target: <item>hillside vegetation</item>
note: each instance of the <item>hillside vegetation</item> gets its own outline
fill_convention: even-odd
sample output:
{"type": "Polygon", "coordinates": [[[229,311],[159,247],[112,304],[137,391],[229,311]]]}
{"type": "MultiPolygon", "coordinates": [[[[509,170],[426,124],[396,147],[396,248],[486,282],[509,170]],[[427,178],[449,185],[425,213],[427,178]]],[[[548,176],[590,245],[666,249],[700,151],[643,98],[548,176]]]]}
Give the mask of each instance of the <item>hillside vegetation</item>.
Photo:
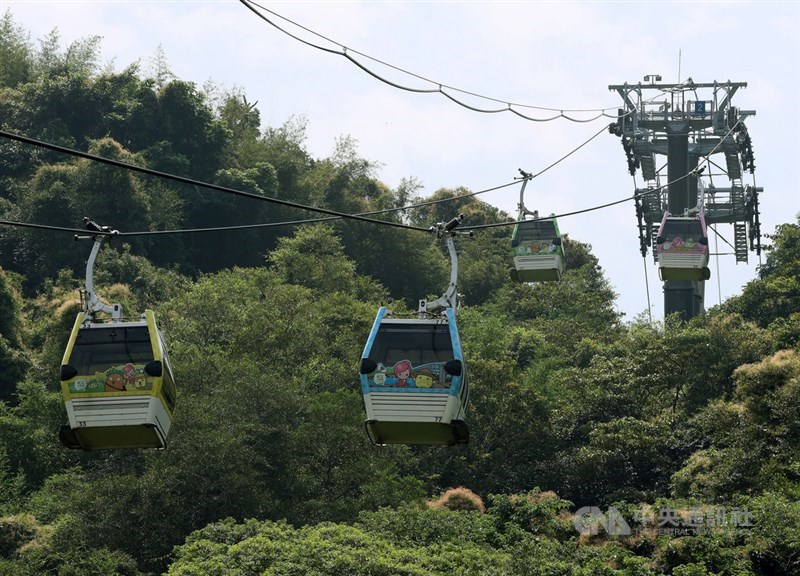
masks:
{"type": "MultiPolygon", "coordinates": [[[[378,306],[411,311],[420,297],[438,297],[448,283],[449,262],[440,241],[423,232],[343,220],[217,232],[115,238],[101,253],[94,270],[98,293],[131,314],[155,309],[169,345],[178,389],[178,406],[166,451],[85,452],[65,450],[57,440],[66,415],[59,385],[59,366],[75,315],[90,243],[73,242],[70,233],[0,224],[0,575],[60,575],[553,575],[800,575],[800,218],[779,225],[758,276],[727,302],[689,321],[623,319],[614,307],[615,296],[588,242],[566,238],[567,270],[559,283],[515,284],[509,279],[509,227],[493,227],[456,239],[459,255],[460,329],[471,380],[470,444],[458,447],[373,447],[366,436],[357,365],[378,306]]],[[[0,16],[0,129],[46,142],[250,193],[351,214],[399,208],[421,200],[413,178],[392,189],[376,178],[377,163],[362,159],[352,138],[343,135],[328,158],[312,158],[304,147],[306,119],[290,118],[281,126],[262,129],[259,110],[238,91],[205,90],[173,77],[163,57],[116,72],[98,66],[99,37],[76,41],[64,51],[55,32],[35,45],[8,12],[0,16]]],[[[309,220],[320,215],[140,174],[0,137],[0,220],[78,229],[85,216],[125,233],[309,220]]],[[[380,215],[379,219],[427,228],[461,213],[470,226],[508,221],[511,217],[473,197],[453,199],[469,189],[440,189],[427,199],[444,202],[380,215]]]]}

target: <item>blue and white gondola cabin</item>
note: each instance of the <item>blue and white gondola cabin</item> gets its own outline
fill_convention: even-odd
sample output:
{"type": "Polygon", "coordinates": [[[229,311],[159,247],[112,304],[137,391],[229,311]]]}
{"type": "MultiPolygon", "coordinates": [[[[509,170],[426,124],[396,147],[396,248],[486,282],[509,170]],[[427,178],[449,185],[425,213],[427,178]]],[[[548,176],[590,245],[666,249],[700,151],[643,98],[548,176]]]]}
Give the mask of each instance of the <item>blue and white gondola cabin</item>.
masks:
{"type": "Polygon", "coordinates": [[[380,307],[363,353],[360,365],[360,378],[367,416],[366,429],[374,444],[430,444],[447,445],[466,444],[470,435],[464,419],[469,401],[469,391],[465,364],[453,309],[447,307],[438,318],[394,319],[387,307],[380,307]]]}

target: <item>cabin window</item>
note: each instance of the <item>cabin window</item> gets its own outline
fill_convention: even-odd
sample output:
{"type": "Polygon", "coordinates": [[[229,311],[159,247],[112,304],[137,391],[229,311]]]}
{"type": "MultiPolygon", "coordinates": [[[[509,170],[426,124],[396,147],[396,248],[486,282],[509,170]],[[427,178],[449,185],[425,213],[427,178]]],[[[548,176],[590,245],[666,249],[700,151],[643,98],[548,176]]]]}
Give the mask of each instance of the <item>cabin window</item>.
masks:
{"type": "Polygon", "coordinates": [[[704,236],[700,220],[668,220],[665,223],[661,235],[666,243],[679,236],[684,241],[688,239],[698,240],[704,236]]]}
{"type": "Polygon", "coordinates": [[[104,327],[80,330],[70,356],[68,364],[74,367],[79,375],[92,375],[98,372],[105,372],[110,368],[128,364],[143,365],[153,360],[153,353],[147,327],[104,327]]]}
{"type": "Polygon", "coordinates": [[[521,242],[544,240],[553,240],[559,236],[554,224],[552,221],[527,221],[519,224],[515,235],[515,239],[521,242]]]}
{"type": "Polygon", "coordinates": [[[410,325],[389,325],[380,327],[370,354],[370,358],[389,367],[402,360],[408,360],[415,366],[434,363],[443,363],[453,359],[453,348],[448,325],[442,324],[421,326],[408,324],[410,325]]]}

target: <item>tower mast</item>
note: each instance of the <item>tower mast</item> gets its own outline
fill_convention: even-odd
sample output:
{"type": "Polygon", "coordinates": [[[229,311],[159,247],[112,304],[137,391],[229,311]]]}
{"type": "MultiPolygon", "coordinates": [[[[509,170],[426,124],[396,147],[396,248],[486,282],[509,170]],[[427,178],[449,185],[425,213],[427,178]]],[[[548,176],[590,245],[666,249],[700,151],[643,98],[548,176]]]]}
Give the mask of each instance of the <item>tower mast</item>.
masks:
{"type": "MultiPolygon", "coordinates": [[[[733,95],[748,84],[742,82],[696,83],[690,78],[679,84],[661,83],[660,75],[646,75],[643,83],[608,86],[622,97],[624,107],[619,109],[617,121],[609,126],[610,133],[620,137],[627,157],[628,169],[631,175],[641,172],[645,187],[635,189],[641,254],[645,256],[649,248],[656,258],[655,241],[659,223],[666,212],[680,216],[696,208],[704,211],[707,224],[732,224],[734,229],[734,252],[737,262],[747,263],[749,250],[760,252],[760,234],[758,218],[758,196],[763,189],[742,184],[742,173],[755,170],[752,144],[745,123],[746,118],[755,115],[755,111],[741,110],[731,105],[733,95]],[[666,163],[658,162],[658,155],[666,156],[666,163]],[[701,182],[700,173],[708,180],[708,186],[701,182]],[[717,161],[717,155],[724,157],[724,161],[717,161]]],[[[664,282],[664,315],[678,312],[686,320],[703,311],[704,281],[668,280],[664,282]]]]}

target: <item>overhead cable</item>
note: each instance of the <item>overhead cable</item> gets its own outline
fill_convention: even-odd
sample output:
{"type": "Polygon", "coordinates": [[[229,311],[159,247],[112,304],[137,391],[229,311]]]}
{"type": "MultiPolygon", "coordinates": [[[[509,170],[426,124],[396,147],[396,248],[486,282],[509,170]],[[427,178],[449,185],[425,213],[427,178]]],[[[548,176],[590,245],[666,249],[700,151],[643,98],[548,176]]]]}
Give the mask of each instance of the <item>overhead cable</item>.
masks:
{"type": "MultiPolygon", "coordinates": [[[[369,218],[360,214],[348,214],[322,208],[308,206],[293,202],[242,191],[150,169],[49,143],[1,130],[0,136],[28,144],[148,175],[222,192],[332,216],[331,218],[305,220],[279,223],[243,225],[222,228],[198,229],[167,231],[120,232],[119,236],[125,236],[210,231],[220,231],[224,229],[239,229],[310,223],[339,219],[350,219],[398,228],[426,232],[430,232],[430,228],[425,228],[369,218]]],[[[657,193],[670,185],[666,184],[638,194],[608,203],[554,216],[560,218],[596,211],[638,198],[657,193]]],[[[400,211],[455,200],[502,188],[515,183],[510,183],[474,193],[431,201],[412,206],[391,209],[381,212],[400,211]]],[[[535,175],[528,177],[533,179],[562,161],[597,137],[605,128],[563,157],[535,175]]],[[[463,231],[515,225],[518,220],[504,222],[463,227],[463,231]]],[[[5,221],[1,223],[32,227],[42,227],[42,225],[5,221]]],[[[676,179],[675,183],[696,173],[696,170],[676,179]]],[[[55,230],[74,231],[68,228],[48,227],[55,230]]]]}
{"type": "MultiPolygon", "coordinates": [[[[332,216],[330,217],[289,221],[273,223],[261,223],[245,225],[236,225],[217,227],[155,231],[147,231],[120,233],[119,236],[138,236],[212,232],[278,227],[337,221],[341,220],[342,216],[332,216]]],[[[374,216],[410,210],[472,197],[481,194],[516,185],[516,180],[511,182],[475,192],[423,202],[417,204],[355,214],[355,216],[374,216]]],[[[417,230],[430,232],[430,229],[413,228],[417,230]]],[[[384,223],[386,221],[377,221],[384,223]]]]}
{"type": "MultiPolygon", "coordinates": [[[[533,219],[536,220],[543,220],[551,218],[562,218],[599,210],[623,203],[632,200],[659,193],[669,187],[671,183],[679,182],[691,176],[695,177],[699,177],[706,165],[710,161],[710,157],[722,144],[725,138],[735,130],[741,119],[739,119],[720,140],[712,150],[699,162],[697,167],[685,174],[667,183],[623,199],[600,205],[584,209],[552,216],[533,219]]],[[[509,221],[506,222],[463,227],[462,230],[477,230],[487,228],[516,225],[519,221],[509,221]]],[[[731,244],[714,229],[715,234],[719,235],[723,240],[730,245],[731,244]]]]}
{"type": "Polygon", "coordinates": [[[323,208],[309,206],[286,200],[269,197],[243,191],[219,185],[208,183],[123,162],[45,142],[5,131],[0,129],[0,136],[54,151],[94,161],[144,174],[225,193],[267,202],[289,207],[325,214],[336,217],[364,221],[387,226],[428,232],[429,229],[387,221],[383,221],[323,208]]]}
{"type": "MultiPolygon", "coordinates": [[[[153,231],[123,232],[118,236],[136,236],[227,231],[297,225],[339,220],[345,217],[337,215],[324,218],[307,219],[274,223],[264,223],[218,227],[153,231]]],[[[410,210],[467,198],[494,191],[517,184],[514,180],[508,183],[470,193],[427,201],[416,204],[376,211],[360,213],[353,215],[359,217],[374,216],[410,210]]],[[[119,167],[127,169],[133,166],[88,154],[39,141],[22,136],[0,131],[0,136],[11,138],[26,143],[43,146],[55,150],[83,157],[90,160],[105,161],[119,167]]],[[[82,233],[86,231],[62,227],[33,224],[15,221],[0,220],[0,224],[22,227],[37,228],[58,231],[82,233]]],[[[560,158],[535,174],[531,178],[537,177],[551,169],[585,146],[600,135],[606,129],[604,128],[560,158]]],[[[182,178],[170,174],[160,173],[167,177],[182,178]]],[[[217,187],[203,183],[196,183],[201,186],[217,187]]],[[[265,196],[255,195],[257,199],[265,200],[265,196]]],[[[386,225],[387,221],[375,221],[386,225]]],[[[427,229],[413,228],[417,230],[430,231],[427,229]]]]}
{"type": "Polygon", "coordinates": [[[532,176],[532,178],[535,178],[546,172],[568,158],[573,154],[588,144],[600,135],[606,131],[606,127],[603,127],[596,133],[587,140],[542,170],[532,176]]]}
{"type": "MultiPolygon", "coordinates": [[[[0,224],[9,226],[29,228],[52,231],[65,232],[80,234],[86,234],[86,229],[78,229],[66,227],[30,223],[0,219],[0,224]]],[[[110,232],[99,232],[98,235],[110,235],[110,232]]]]}
{"type": "MultiPolygon", "coordinates": [[[[525,220],[526,221],[537,221],[553,219],[554,218],[559,219],[600,210],[623,203],[628,201],[658,193],[669,186],[669,182],[667,184],[618,200],[603,204],[579,210],[543,217],[525,220]]],[[[511,220],[503,222],[461,227],[462,230],[477,230],[496,227],[513,226],[524,220],[511,220]]],[[[693,174],[690,172],[672,181],[677,182],[685,179],[693,174]]]]}
{"type": "Polygon", "coordinates": [[[563,109],[508,102],[504,100],[486,96],[451,86],[432,80],[348,47],[275,12],[252,0],[239,0],[243,4],[261,19],[288,36],[306,45],[322,51],[344,57],[359,68],[376,79],[398,89],[416,93],[439,93],[460,106],[476,112],[489,113],[511,112],[524,119],[536,122],[547,122],[563,118],[563,119],[578,123],[592,122],[602,117],[617,118],[617,107],[586,109],[563,109]],[[433,85],[431,88],[416,88],[396,83],[382,76],[355,59],[351,54],[355,54],[361,57],[433,85]],[[311,42],[291,33],[263,13],[265,12],[332,44],[336,45],[338,49],[333,49],[311,42]],[[501,108],[481,108],[470,105],[455,97],[453,92],[491,102],[502,104],[501,108]],[[521,113],[518,108],[536,110],[556,113],[550,117],[538,118],[521,113]],[[577,118],[566,113],[596,113],[588,118],[577,118]],[[611,109],[615,113],[608,113],[611,109]]]}

